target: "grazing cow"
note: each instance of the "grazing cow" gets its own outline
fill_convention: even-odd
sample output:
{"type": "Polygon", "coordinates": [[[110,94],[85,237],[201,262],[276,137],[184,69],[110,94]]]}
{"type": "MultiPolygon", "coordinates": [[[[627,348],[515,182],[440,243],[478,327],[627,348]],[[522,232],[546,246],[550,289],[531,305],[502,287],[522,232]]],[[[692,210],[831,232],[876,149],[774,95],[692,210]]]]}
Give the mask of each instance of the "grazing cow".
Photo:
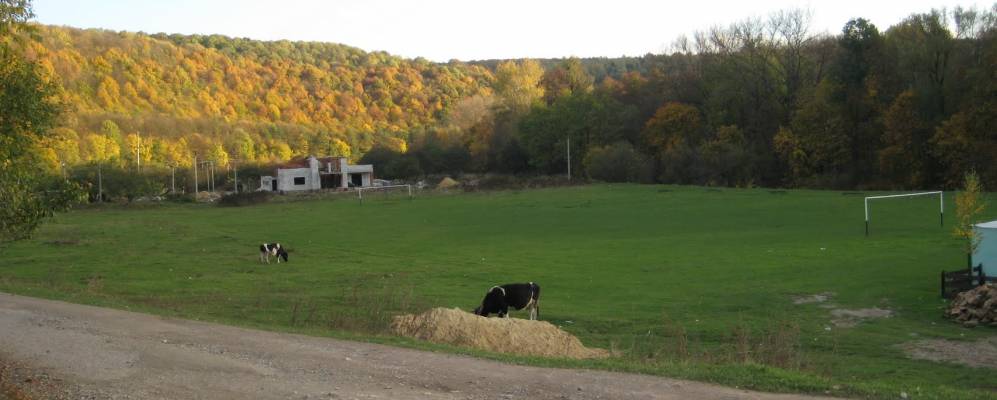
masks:
{"type": "Polygon", "coordinates": [[[263,263],[264,262],[268,264],[270,263],[270,257],[272,256],[276,257],[278,263],[280,263],[282,257],[285,263],[288,261],[288,254],[284,248],[278,243],[271,243],[269,244],[265,243],[260,245],[260,262],[263,263]]]}
{"type": "Polygon", "coordinates": [[[480,306],[475,309],[474,314],[487,317],[490,313],[496,313],[501,318],[507,317],[509,308],[511,307],[517,310],[521,310],[525,308],[529,310],[529,319],[532,320],[539,318],[539,306],[540,286],[533,282],[523,283],[508,284],[492,287],[486,294],[480,306]]]}

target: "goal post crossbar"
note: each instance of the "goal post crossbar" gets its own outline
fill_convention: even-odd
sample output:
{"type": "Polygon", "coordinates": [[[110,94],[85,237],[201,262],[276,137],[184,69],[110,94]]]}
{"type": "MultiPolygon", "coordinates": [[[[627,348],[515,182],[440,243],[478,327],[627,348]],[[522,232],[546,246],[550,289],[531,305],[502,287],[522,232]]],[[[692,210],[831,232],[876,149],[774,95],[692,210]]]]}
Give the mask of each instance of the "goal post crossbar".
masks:
{"type": "Polygon", "coordinates": [[[407,191],[409,199],[413,198],[411,186],[410,184],[405,184],[401,185],[392,185],[382,186],[360,187],[356,188],[359,200],[362,205],[363,201],[363,190],[374,190],[396,188],[400,188],[402,187],[407,188],[407,191]]]}
{"type": "Polygon", "coordinates": [[[870,196],[864,198],[865,222],[865,235],[868,236],[869,232],[869,223],[870,219],[869,206],[869,201],[872,200],[893,198],[910,197],[919,196],[938,195],[939,199],[939,204],[940,226],[944,226],[944,191],[930,191],[928,192],[924,192],[892,195],[870,196]]]}

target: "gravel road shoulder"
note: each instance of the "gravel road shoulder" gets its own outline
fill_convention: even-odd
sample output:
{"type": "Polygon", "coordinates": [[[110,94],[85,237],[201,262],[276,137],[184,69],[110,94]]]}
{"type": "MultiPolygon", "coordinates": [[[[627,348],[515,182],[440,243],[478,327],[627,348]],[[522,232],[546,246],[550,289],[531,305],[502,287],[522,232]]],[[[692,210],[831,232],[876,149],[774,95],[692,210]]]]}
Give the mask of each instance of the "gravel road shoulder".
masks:
{"type": "Polygon", "coordinates": [[[599,371],[557,369],[510,365],[481,359],[372,344],[247,329],[25,297],[0,293],[0,392],[9,390],[11,398],[134,399],[245,399],[515,399],[817,399],[809,396],[761,393],[666,378],[599,371]]]}

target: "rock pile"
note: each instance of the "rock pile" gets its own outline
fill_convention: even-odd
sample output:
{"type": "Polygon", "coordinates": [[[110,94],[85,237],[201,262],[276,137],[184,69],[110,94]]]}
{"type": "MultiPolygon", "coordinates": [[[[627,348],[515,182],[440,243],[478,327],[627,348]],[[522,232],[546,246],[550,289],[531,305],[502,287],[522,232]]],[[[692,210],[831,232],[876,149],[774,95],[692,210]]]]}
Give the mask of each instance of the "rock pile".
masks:
{"type": "Polygon", "coordinates": [[[968,327],[973,327],[979,325],[984,325],[997,326],[997,285],[988,283],[973,289],[960,293],[953,299],[948,308],[945,315],[949,318],[968,327]]]}

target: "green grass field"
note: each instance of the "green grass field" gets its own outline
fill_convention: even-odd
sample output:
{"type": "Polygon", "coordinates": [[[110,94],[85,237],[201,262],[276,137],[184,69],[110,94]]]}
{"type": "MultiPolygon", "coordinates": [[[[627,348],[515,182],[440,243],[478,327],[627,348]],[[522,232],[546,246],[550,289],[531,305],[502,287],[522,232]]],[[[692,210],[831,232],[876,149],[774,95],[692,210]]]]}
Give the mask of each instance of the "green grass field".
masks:
{"type": "MultiPolygon", "coordinates": [[[[426,194],[411,200],[376,197],[362,205],[349,196],[328,200],[279,202],[242,208],[174,204],[137,207],[89,208],[58,216],[33,238],[2,249],[0,291],[269,329],[343,337],[470,354],[529,364],[606,369],[666,375],[771,391],[806,392],[872,398],[898,398],[903,391],[913,398],[997,398],[997,370],[907,359],[897,345],[929,337],[971,341],[997,334],[994,328],[966,329],[941,318],[944,302],[939,298],[939,271],[965,267],[965,257],[950,233],[954,215],[951,195],[946,198],[946,227],[939,227],[937,197],[874,203],[871,237],[863,236],[863,194],[822,191],[786,191],[638,185],[593,185],[567,188],[450,195],[426,194]],[[586,345],[614,349],[620,357],[596,361],[546,360],[487,354],[392,337],[383,331],[390,315],[438,306],[472,309],[492,284],[532,280],[543,286],[541,317],[579,336],[586,345]],[[877,307],[894,311],[892,318],[867,320],[848,328],[832,325],[829,304],[844,310],[877,307]],[[291,248],[290,264],[259,265],[257,247],[263,241],[279,241],[291,248]],[[793,297],[833,291],[829,302],[797,305],[793,297]]],[[[991,194],[987,216],[997,218],[997,202],[991,194]]]]}

